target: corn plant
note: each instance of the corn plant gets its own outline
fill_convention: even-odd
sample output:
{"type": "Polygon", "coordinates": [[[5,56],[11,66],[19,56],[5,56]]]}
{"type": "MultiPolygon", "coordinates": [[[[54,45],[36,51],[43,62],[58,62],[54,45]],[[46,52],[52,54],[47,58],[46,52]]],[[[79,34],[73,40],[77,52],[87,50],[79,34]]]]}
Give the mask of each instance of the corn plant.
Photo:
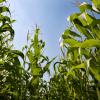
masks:
{"type": "Polygon", "coordinates": [[[60,62],[57,63],[59,63],[58,70],[59,74],[64,78],[67,87],[69,97],[74,100],[92,100],[97,99],[95,100],[100,100],[100,56],[100,19],[97,19],[95,15],[97,13],[99,16],[100,12],[100,2],[99,0],[95,1],[96,0],[91,0],[92,4],[89,4],[85,2],[79,5],[80,12],[78,13],[74,13],[67,18],[67,19],[71,24],[71,26],[64,31],[62,35],[61,49],[63,54],[63,57],[62,57],[60,62]]]}
{"type": "Polygon", "coordinates": [[[21,88],[23,87],[21,87],[23,83],[23,67],[21,65],[19,58],[20,56],[23,60],[24,58],[24,57],[23,53],[17,50],[14,50],[13,47],[12,43],[11,43],[14,37],[14,31],[12,27],[12,22],[13,24],[14,20],[11,20],[11,16],[10,11],[8,7],[4,5],[6,1],[7,0],[0,0],[0,99],[5,100],[9,100],[11,97],[11,99],[16,98],[17,100],[20,96],[21,88]]]}
{"type": "Polygon", "coordinates": [[[47,85],[44,85],[48,83],[44,81],[43,78],[43,77],[46,72],[50,75],[50,65],[55,58],[54,58],[51,60],[50,61],[48,57],[43,55],[43,49],[45,45],[45,44],[46,43],[41,40],[39,40],[39,36],[40,30],[36,25],[36,28],[34,32],[34,36],[32,36],[34,37],[30,36],[29,31],[27,37],[27,42],[28,44],[23,47],[23,51],[25,51],[24,67],[28,73],[29,74],[29,78],[28,76],[26,87],[27,87],[26,90],[28,94],[28,99],[32,99],[37,100],[41,99],[42,100],[43,98],[47,98],[45,96],[45,91],[47,91],[48,90],[47,85]],[[46,86],[45,88],[43,87],[46,86]]]}
{"type": "Polygon", "coordinates": [[[20,100],[24,100],[35,99],[35,100],[44,98],[45,97],[45,93],[41,90],[45,90],[44,86],[46,82],[43,81],[43,76],[46,71],[49,75],[50,73],[50,72],[49,68],[51,63],[54,59],[50,60],[49,59],[48,57],[43,55],[43,49],[46,43],[41,40],[39,40],[39,33],[40,29],[36,27],[35,32],[33,38],[29,38],[29,34],[28,33],[27,39],[27,43],[28,43],[23,49],[23,54],[22,52],[18,50],[14,50],[13,47],[12,43],[11,43],[14,37],[14,31],[12,27],[12,23],[16,20],[11,20],[11,16],[10,11],[8,7],[4,5],[6,2],[6,0],[0,0],[0,99],[5,100],[13,99],[20,100]],[[20,60],[21,59],[23,60],[20,60]]]}
{"type": "Polygon", "coordinates": [[[91,4],[84,2],[83,3],[78,5],[80,11],[79,13],[75,13],[71,15],[68,17],[68,21],[70,22],[71,26],[64,31],[62,35],[61,48],[62,55],[60,58],[60,60],[54,63],[54,72],[56,73],[50,73],[50,66],[52,62],[52,61],[56,59],[54,57],[51,61],[47,56],[44,55],[43,50],[45,43],[40,39],[39,38],[40,30],[36,25],[36,29],[34,31],[34,35],[32,36],[31,37],[28,31],[27,40],[27,44],[23,47],[22,51],[17,50],[13,49],[13,46],[12,41],[14,37],[14,31],[12,27],[12,23],[16,20],[11,20],[11,15],[8,7],[6,5],[5,7],[6,0],[0,0],[0,100],[100,100],[100,45],[100,19],[98,19],[96,15],[100,15],[100,1],[91,0],[91,4]],[[49,75],[53,74],[51,78],[50,79],[48,78],[49,81],[45,81],[43,78],[45,73],[48,73],[49,75]]]}

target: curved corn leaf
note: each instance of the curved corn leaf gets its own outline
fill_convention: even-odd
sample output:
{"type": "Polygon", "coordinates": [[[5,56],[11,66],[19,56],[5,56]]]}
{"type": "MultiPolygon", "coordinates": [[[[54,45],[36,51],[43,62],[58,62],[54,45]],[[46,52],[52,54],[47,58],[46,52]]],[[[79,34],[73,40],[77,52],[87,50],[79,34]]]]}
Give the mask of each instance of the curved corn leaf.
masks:
{"type": "Polygon", "coordinates": [[[11,35],[12,40],[14,36],[14,31],[11,26],[7,23],[3,25],[0,27],[0,32],[5,32],[9,31],[11,35]]]}
{"type": "Polygon", "coordinates": [[[74,74],[76,73],[72,72],[76,69],[85,69],[86,68],[86,64],[84,63],[82,63],[76,66],[72,66],[72,68],[68,71],[67,76],[68,77],[69,75],[73,75],[76,76],[74,74]]]}
{"type": "Polygon", "coordinates": [[[63,42],[69,44],[70,46],[74,46],[76,44],[80,44],[77,40],[73,39],[64,39],[63,42]]]}
{"type": "Polygon", "coordinates": [[[79,4],[79,8],[81,12],[85,12],[87,10],[92,10],[92,6],[88,4],[85,2],[83,2],[83,4],[82,2],[80,6],[79,4]]]}
{"type": "Polygon", "coordinates": [[[71,15],[67,18],[68,21],[73,22],[73,20],[77,19],[78,17],[81,13],[75,13],[71,15]]]}
{"type": "Polygon", "coordinates": [[[50,73],[49,68],[51,64],[56,58],[56,57],[51,60],[52,61],[46,62],[48,63],[44,66],[43,71],[44,74],[46,71],[49,73],[50,76],[50,73]]]}
{"type": "Polygon", "coordinates": [[[86,64],[84,63],[82,63],[76,66],[73,66],[71,70],[79,69],[83,68],[84,70],[86,68],[86,64]]]}
{"type": "Polygon", "coordinates": [[[85,12],[87,10],[93,11],[97,13],[100,13],[99,9],[100,11],[100,7],[99,7],[100,5],[100,1],[98,0],[94,1],[96,0],[92,0],[93,5],[88,4],[85,2],[81,3],[79,6],[79,8],[81,12],[85,12]]]}
{"type": "Polygon", "coordinates": [[[9,12],[10,14],[9,8],[5,6],[1,6],[0,9],[0,13],[7,12],[9,12]]]}
{"type": "Polygon", "coordinates": [[[0,14],[0,22],[6,23],[4,22],[8,21],[6,22],[11,22],[9,17],[8,16],[4,16],[0,14]]]}
{"type": "Polygon", "coordinates": [[[100,14],[100,0],[92,0],[93,5],[95,8],[93,9],[99,12],[100,14]],[[98,9],[99,10],[97,10],[97,9],[98,9]]]}
{"type": "Polygon", "coordinates": [[[98,68],[94,68],[90,67],[90,70],[94,76],[96,80],[98,80],[100,83],[100,65],[98,68]]]}
{"type": "Polygon", "coordinates": [[[17,50],[11,50],[10,53],[13,53],[19,56],[24,60],[24,55],[21,51],[17,50]]]}
{"type": "Polygon", "coordinates": [[[100,40],[90,39],[88,40],[86,40],[80,44],[80,43],[77,44],[72,47],[75,47],[88,48],[93,47],[100,47],[100,40]]]}
{"type": "Polygon", "coordinates": [[[65,39],[69,38],[70,36],[75,37],[82,37],[80,35],[75,32],[70,30],[71,29],[66,29],[62,35],[62,38],[65,39]]]}
{"type": "Polygon", "coordinates": [[[93,37],[89,31],[84,27],[80,26],[79,24],[75,23],[75,26],[81,34],[82,34],[88,39],[94,38],[93,37]]]}

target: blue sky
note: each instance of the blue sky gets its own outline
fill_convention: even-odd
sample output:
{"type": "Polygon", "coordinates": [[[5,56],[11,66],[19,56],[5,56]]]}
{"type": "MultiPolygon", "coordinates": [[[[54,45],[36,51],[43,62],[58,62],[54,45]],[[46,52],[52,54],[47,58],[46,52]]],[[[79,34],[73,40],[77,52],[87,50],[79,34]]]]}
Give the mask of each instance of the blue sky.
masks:
{"type": "MultiPolygon", "coordinates": [[[[26,44],[26,40],[28,29],[30,32],[30,34],[32,34],[36,24],[38,25],[41,31],[40,37],[46,42],[46,47],[45,45],[44,51],[45,55],[49,56],[49,58],[52,58],[56,56],[60,57],[59,56],[60,52],[59,39],[64,30],[68,27],[67,17],[71,14],[78,11],[77,7],[72,3],[78,0],[9,0],[10,8],[12,16],[12,18],[16,20],[16,21],[13,25],[15,31],[15,35],[14,42],[15,49],[17,49],[21,50],[22,46],[26,44]]],[[[44,77],[45,80],[48,80],[48,74],[45,74],[44,77]]],[[[52,73],[53,71],[53,66],[50,67],[51,71],[52,73]]]]}
{"type": "Polygon", "coordinates": [[[12,18],[15,19],[16,19],[16,21],[13,25],[13,26],[15,30],[15,36],[14,40],[15,48],[21,50],[22,46],[26,43],[26,39],[28,30],[29,30],[31,34],[32,34],[36,24],[40,27],[41,31],[41,35],[40,35],[45,42],[46,42],[46,46],[44,50],[46,55],[47,55],[51,58],[56,56],[59,55],[60,50],[59,47],[59,39],[61,35],[61,34],[68,25],[68,22],[66,20],[69,15],[77,10],[74,4],[73,5],[73,0],[9,0],[11,12],[12,14],[12,18]]]}

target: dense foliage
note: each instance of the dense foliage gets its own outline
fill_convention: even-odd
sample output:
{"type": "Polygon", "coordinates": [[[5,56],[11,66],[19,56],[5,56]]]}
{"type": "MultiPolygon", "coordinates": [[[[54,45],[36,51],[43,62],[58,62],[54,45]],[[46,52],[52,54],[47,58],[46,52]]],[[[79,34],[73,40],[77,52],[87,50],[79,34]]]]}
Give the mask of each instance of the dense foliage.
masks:
{"type": "Polygon", "coordinates": [[[45,73],[48,73],[50,76],[50,68],[49,68],[51,64],[55,59],[49,60],[49,58],[43,54],[43,49],[46,43],[39,39],[39,33],[40,29],[36,26],[36,28],[33,36],[27,35],[27,44],[23,47],[22,51],[17,50],[13,49],[12,41],[14,37],[14,31],[12,27],[12,22],[13,24],[14,20],[11,20],[11,17],[9,9],[6,5],[5,7],[6,0],[0,0],[0,100],[100,100],[100,19],[97,18],[97,16],[100,16],[100,1],[98,0],[91,0],[91,4],[84,2],[78,6],[80,10],[80,12],[79,13],[75,13],[69,16],[68,19],[70,26],[63,33],[61,37],[61,43],[60,43],[62,55],[58,61],[54,63],[54,76],[53,74],[49,81],[42,80],[45,73]]]}

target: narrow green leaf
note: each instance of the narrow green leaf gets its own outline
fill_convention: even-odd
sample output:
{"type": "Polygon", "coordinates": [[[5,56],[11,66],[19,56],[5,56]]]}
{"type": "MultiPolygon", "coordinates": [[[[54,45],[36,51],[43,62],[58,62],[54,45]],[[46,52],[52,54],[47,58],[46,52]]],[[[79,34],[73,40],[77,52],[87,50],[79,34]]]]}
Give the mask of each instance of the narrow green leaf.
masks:
{"type": "Polygon", "coordinates": [[[63,42],[69,44],[71,46],[75,46],[73,45],[80,43],[76,40],[72,39],[64,39],[63,42]]]}
{"type": "Polygon", "coordinates": [[[27,37],[27,42],[28,42],[30,38],[31,40],[30,35],[29,31],[28,30],[27,37]]]}
{"type": "Polygon", "coordinates": [[[40,56],[40,51],[38,38],[39,30],[41,30],[37,28],[35,31],[34,38],[34,46],[33,44],[34,48],[34,52],[36,57],[39,58],[40,56]]]}
{"type": "Polygon", "coordinates": [[[44,66],[43,71],[44,74],[46,71],[49,73],[50,76],[50,73],[49,68],[51,64],[56,58],[56,57],[51,60],[52,61],[46,62],[48,63],[44,66]]]}
{"type": "Polygon", "coordinates": [[[76,66],[73,66],[71,70],[77,69],[81,69],[81,68],[85,69],[86,68],[86,64],[84,63],[82,63],[76,66]]]}
{"type": "Polygon", "coordinates": [[[15,22],[17,20],[11,20],[10,23],[11,24],[15,22]]]}
{"type": "Polygon", "coordinates": [[[80,44],[80,43],[74,45],[73,47],[78,47],[85,48],[96,47],[100,47],[100,40],[90,39],[88,40],[86,40],[80,44]]]}
{"type": "Polygon", "coordinates": [[[85,48],[83,47],[100,47],[100,40],[90,39],[85,41],[84,41],[81,46],[81,47],[85,48]]]}

